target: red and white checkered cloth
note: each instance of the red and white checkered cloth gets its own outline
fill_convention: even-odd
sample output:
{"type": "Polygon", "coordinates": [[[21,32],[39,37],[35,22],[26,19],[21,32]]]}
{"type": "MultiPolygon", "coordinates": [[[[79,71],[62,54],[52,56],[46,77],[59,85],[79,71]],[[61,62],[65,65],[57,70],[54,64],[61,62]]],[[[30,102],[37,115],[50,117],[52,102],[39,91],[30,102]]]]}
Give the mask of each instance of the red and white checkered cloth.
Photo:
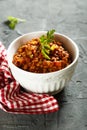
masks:
{"type": "Polygon", "coordinates": [[[4,46],[0,41],[0,108],[7,112],[11,113],[22,114],[41,114],[53,112],[58,111],[59,108],[57,100],[52,96],[50,96],[47,94],[42,94],[30,93],[22,91],[21,88],[20,84],[16,81],[15,80],[12,75],[9,69],[7,60],[6,56],[7,56],[5,47],[4,46]]]}

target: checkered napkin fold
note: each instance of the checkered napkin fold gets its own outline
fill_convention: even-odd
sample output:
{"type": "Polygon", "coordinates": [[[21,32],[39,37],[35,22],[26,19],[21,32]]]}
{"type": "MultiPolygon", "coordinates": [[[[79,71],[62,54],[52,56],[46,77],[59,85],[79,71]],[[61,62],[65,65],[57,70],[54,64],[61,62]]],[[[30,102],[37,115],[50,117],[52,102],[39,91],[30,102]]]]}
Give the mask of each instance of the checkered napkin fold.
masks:
{"type": "Polygon", "coordinates": [[[7,56],[5,47],[4,46],[0,41],[0,108],[5,111],[10,113],[21,114],[42,114],[58,111],[59,108],[57,100],[54,97],[47,94],[39,94],[26,92],[22,90],[20,85],[13,77],[9,69],[7,60],[6,56],[7,56]]]}

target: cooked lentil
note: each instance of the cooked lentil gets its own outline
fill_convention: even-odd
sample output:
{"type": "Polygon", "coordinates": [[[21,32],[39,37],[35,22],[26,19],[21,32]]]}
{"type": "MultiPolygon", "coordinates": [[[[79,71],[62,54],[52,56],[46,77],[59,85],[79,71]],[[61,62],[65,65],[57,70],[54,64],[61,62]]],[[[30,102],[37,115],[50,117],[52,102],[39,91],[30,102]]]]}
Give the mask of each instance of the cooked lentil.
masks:
{"type": "Polygon", "coordinates": [[[30,41],[28,41],[19,47],[13,58],[13,64],[22,69],[30,72],[39,73],[45,73],[57,71],[62,69],[69,65],[71,62],[71,57],[68,51],[64,48],[62,43],[58,42],[55,41],[55,40],[51,43],[50,44],[50,48],[51,48],[49,56],[50,56],[50,60],[45,59],[42,54],[41,52],[40,45],[40,40],[39,38],[35,38],[30,41]]]}

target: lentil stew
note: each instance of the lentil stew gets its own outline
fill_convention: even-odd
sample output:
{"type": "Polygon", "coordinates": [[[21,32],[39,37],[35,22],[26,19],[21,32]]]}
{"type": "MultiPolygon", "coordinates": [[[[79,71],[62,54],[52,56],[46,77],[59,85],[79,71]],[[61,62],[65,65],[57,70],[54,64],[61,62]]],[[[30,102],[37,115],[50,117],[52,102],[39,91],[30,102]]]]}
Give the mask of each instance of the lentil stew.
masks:
{"type": "Polygon", "coordinates": [[[57,71],[62,69],[69,65],[72,62],[71,57],[71,56],[67,50],[63,47],[63,43],[59,42],[60,41],[55,41],[53,38],[53,40],[49,42],[49,45],[50,49],[47,49],[47,54],[49,54],[49,59],[46,58],[41,51],[41,43],[40,38],[33,38],[32,40],[28,41],[20,46],[15,54],[13,58],[13,64],[22,69],[30,72],[39,73],[45,73],[57,71]]]}

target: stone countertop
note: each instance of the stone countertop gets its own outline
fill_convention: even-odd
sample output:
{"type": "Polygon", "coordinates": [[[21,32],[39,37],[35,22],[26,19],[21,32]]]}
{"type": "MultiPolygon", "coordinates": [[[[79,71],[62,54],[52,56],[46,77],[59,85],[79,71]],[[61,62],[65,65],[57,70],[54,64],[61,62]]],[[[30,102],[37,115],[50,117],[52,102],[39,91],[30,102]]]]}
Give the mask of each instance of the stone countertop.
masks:
{"type": "Polygon", "coordinates": [[[57,112],[48,114],[34,115],[20,115],[10,114],[0,110],[0,129],[3,130],[56,130],[87,130],[87,0],[34,0],[0,0],[0,41],[2,41],[4,45],[8,48],[8,45],[17,37],[25,33],[32,32],[32,31],[49,30],[54,28],[57,32],[62,33],[68,36],[74,40],[78,46],[80,51],[79,61],[76,70],[72,79],[66,88],[60,93],[56,95],[55,96],[58,101],[60,106],[60,110],[57,112]],[[16,26],[15,30],[10,30],[4,23],[8,16],[13,16],[21,18],[26,19],[26,23],[21,23],[16,26]]]}

